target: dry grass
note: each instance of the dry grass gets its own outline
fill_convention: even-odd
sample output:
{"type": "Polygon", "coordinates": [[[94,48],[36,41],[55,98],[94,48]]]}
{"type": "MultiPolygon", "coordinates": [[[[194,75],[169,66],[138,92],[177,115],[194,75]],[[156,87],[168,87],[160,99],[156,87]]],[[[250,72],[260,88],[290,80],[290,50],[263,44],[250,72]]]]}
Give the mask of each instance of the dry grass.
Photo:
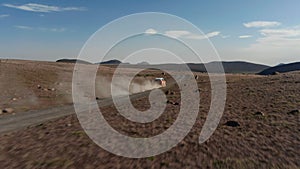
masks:
{"type": "MultiPolygon", "coordinates": [[[[74,115],[50,121],[40,125],[29,127],[23,130],[1,135],[0,144],[0,168],[296,168],[300,167],[299,156],[300,134],[299,125],[300,119],[299,114],[287,114],[292,110],[300,108],[300,95],[299,91],[300,85],[300,72],[269,76],[241,75],[227,75],[228,92],[225,111],[217,129],[208,141],[199,145],[198,138],[210,104],[210,84],[206,74],[199,74],[198,84],[200,89],[201,105],[197,120],[191,132],[175,147],[167,152],[154,157],[138,159],[131,159],[113,155],[94,144],[83,131],[74,115]],[[230,127],[223,124],[229,120],[235,120],[241,124],[237,127],[230,127]],[[264,116],[254,115],[258,111],[264,112],[264,116]]],[[[175,121],[180,106],[168,104],[166,110],[162,116],[151,123],[141,124],[132,122],[117,113],[114,106],[100,107],[109,124],[121,133],[136,137],[146,137],[158,134],[167,129],[175,121]]],[[[149,108],[148,97],[133,101],[134,106],[141,111],[149,108]]],[[[169,100],[180,101],[180,91],[175,87],[170,89],[177,94],[168,95],[169,100]]],[[[147,74],[160,75],[158,71],[147,74]]]]}

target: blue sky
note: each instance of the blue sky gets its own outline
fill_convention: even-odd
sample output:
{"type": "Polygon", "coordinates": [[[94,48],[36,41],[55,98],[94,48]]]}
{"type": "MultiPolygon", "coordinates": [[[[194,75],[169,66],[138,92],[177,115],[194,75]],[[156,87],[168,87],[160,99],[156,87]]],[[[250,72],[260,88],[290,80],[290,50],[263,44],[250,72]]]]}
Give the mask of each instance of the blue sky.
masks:
{"type": "MultiPolygon", "coordinates": [[[[80,50],[87,40],[93,33],[106,24],[120,17],[131,14],[143,12],[160,12],[167,13],[181,17],[189,21],[201,29],[213,43],[223,60],[240,60],[273,65],[280,63],[284,63],[300,61],[300,14],[299,10],[300,4],[300,0],[289,0],[285,1],[277,0],[249,0],[245,1],[235,0],[221,1],[213,0],[207,1],[193,0],[189,1],[175,0],[155,0],[149,1],[115,0],[96,1],[80,0],[20,0],[16,1],[12,0],[1,0],[0,9],[0,58],[8,58],[38,60],[47,60],[54,61],[60,58],[73,58],[77,56],[80,50]]],[[[178,38],[187,39],[193,35],[187,34],[186,30],[181,29],[179,30],[169,30],[169,34],[178,38]]]]}

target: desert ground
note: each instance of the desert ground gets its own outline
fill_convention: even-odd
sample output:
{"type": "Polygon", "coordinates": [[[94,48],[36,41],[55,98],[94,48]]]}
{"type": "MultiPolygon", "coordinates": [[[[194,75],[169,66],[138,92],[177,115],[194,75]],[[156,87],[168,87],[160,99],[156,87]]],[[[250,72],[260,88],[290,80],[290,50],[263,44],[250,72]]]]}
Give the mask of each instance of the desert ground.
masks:
{"type": "MultiPolygon", "coordinates": [[[[74,64],[64,63],[9,60],[1,60],[0,67],[0,110],[10,108],[11,112],[0,113],[0,121],[9,117],[19,117],[29,112],[33,113],[46,110],[57,109],[56,114],[62,113],[61,117],[56,116],[51,119],[36,123],[32,119],[32,124],[26,127],[0,133],[0,168],[300,168],[299,154],[300,144],[300,116],[299,112],[300,106],[300,72],[292,72],[266,76],[250,74],[227,74],[227,96],[225,110],[219,125],[213,135],[203,144],[198,144],[198,138],[210,107],[210,101],[211,89],[209,79],[206,73],[193,72],[199,77],[197,81],[200,93],[200,110],[195,124],[190,132],[177,146],[166,152],[153,157],[134,159],[114,155],[97,146],[85,133],[79,123],[73,109],[68,116],[62,112],[66,106],[72,107],[72,76],[74,64]],[[229,121],[237,123],[237,125],[230,125],[229,121]]],[[[119,114],[113,104],[103,104],[100,108],[105,118],[113,128],[121,133],[134,137],[150,137],[161,133],[171,126],[176,119],[180,108],[180,91],[177,85],[173,85],[171,77],[166,73],[165,77],[169,85],[163,89],[169,101],[165,111],[159,118],[150,123],[142,124],[130,121],[119,114]]],[[[157,70],[147,70],[139,73],[135,80],[138,84],[162,76],[162,72],[157,70]]],[[[136,97],[132,97],[132,102],[136,109],[145,110],[149,109],[148,91],[136,97]]],[[[99,69],[109,80],[114,72],[114,67],[100,66],[99,69]]],[[[132,69],[124,69],[124,74],[130,74],[132,69]]],[[[99,100],[108,98],[100,92],[99,100]]]]}

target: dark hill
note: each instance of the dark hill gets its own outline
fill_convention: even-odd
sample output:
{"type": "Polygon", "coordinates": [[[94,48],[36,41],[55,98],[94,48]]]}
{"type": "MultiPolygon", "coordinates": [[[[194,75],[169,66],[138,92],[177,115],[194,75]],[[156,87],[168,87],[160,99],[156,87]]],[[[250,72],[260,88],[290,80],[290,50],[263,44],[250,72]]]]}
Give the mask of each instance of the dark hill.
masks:
{"type": "MultiPolygon", "coordinates": [[[[269,66],[258,64],[246,62],[236,61],[238,62],[222,62],[222,63],[224,70],[225,73],[257,73],[268,68],[269,68],[269,66]]],[[[206,72],[206,70],[205,66],[213,68],[213,67],[218,66],[220,62],[209,62],[211,63],[201,64],[191,64],[193,63],[188,64],[188,65],[192,71],[205,72],[206,72]]],[[[213,73],[220,73],[218,72],[210,72],[213,73]]]]}
{"type": "Polygon", "coordinates": [[[275,72],[282,73],[294,71],[300,71],[300,62],[294,62],[296,63],[285,64],[281,64],[277,66],[272,67],[264,70],[257,74],[264,75],[271,75],[277,73],[275,72]]]}
{"type": "Polygon", "coordinates": [[[60,59],[55,62],[71,63],[76,63],[87,64],[91,64],[91,63],[86,61],[75,59],[60,59]]]}
{"type": "Polygon", "coordinates": [[[123,63],[121,61],[114,59],[115,60],[110,60],[98,63],[101,64],[105,64],[108,65],[106,64],[111,65],[117,65],[123,63]]]}
{"type": "MultiPolygon", "coordinates": [[[[246,62],[242,62],[238,61],[239,62],[222,62],[222,63],[225,73],[258,73],[265,69],[269,68],[269,66],[258,64],[246,62]]],[[[129,64],[123,66],[134,68],[145,68],[158,69],[162,68],[168,70],[178,70],[182,69],[186,66],[182,64],[167,64],[155,65],[151,65],[143,64],[145,65],[135,64],[129,64]]],[[[211,69],[218,67],[216,66],[220,66],[219,62],[211,62],[206,64],[200,63],[189,63],[187,64],[189,68],[193,71],[198,72],[207,72],[206,67],[213,68],[211,69]]],[[[210,72],[213,73],[220,73],[220,71],[213,71],[215,72],[210,72]]],[[[220,69],[216,69],[214,70],[218,70],[220,69]]]]}

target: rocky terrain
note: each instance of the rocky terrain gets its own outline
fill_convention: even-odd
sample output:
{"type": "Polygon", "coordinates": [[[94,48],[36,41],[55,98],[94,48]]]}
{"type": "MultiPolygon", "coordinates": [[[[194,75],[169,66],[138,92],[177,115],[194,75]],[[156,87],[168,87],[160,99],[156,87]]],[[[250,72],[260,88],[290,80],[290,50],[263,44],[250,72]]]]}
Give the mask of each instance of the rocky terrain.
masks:
{"type": "MultiPolygon", "coordinates": [[[[195,73],[198,77],[197,81],[200,93],[201,102],[200,109],[196,122],[189,134],[176,146],[165,153],[152,157],[136,159],[127,158],[114,155],[97,146],[85,133],[81,127],[75,115],[71,115],[30,126],[16,131],[0,133],[0,168],[299,168],[300,128],[300,116],[299,112],[300,106],[300,71],[269,76],[265,76],[246,74],[227,74],[227,95],[225,111],[217,129],[207,142],[198,144],[198,138],[209,109],[211,90],[208,76],[204,73],[195,73]]],[[[8,61],[1,63],[1,91],[0,100],[1,108],[13,108],[16,114],[32,109],[45,109],[55,106],[71,104],[70,95],[70,86],[73,64],[23,61],[8,61]]],[[[105,118],[113,128],[123,134],[134,137],[150,137],[161,133],[171,126],[176,119],[180,108],[180,90],[174,85],[165,91],[168,100],[166,110],[159,118],[152,122],[143,124],[133,122],[126,119],[118,113],[113,105],[107,105],[99,107],[105,118]]],[[[133,106],[139,110],[146,110],[150,107],[147,93],[142,97],[132,99],[133,106]]],[[[150,78],[162,76],[161,71],[149,70],[141,73],[140,78],[150,78]]],[[[111,75],[115,69],[108,67],[103,67],[107,75],[111,75]]],[[[166,73],[167,82],[172,80],[166,73]]],[[[123,73],[131,73],[129,69],[123,73]]],[[[14,114],[4,114],[5,116],[14,114]]]]}

